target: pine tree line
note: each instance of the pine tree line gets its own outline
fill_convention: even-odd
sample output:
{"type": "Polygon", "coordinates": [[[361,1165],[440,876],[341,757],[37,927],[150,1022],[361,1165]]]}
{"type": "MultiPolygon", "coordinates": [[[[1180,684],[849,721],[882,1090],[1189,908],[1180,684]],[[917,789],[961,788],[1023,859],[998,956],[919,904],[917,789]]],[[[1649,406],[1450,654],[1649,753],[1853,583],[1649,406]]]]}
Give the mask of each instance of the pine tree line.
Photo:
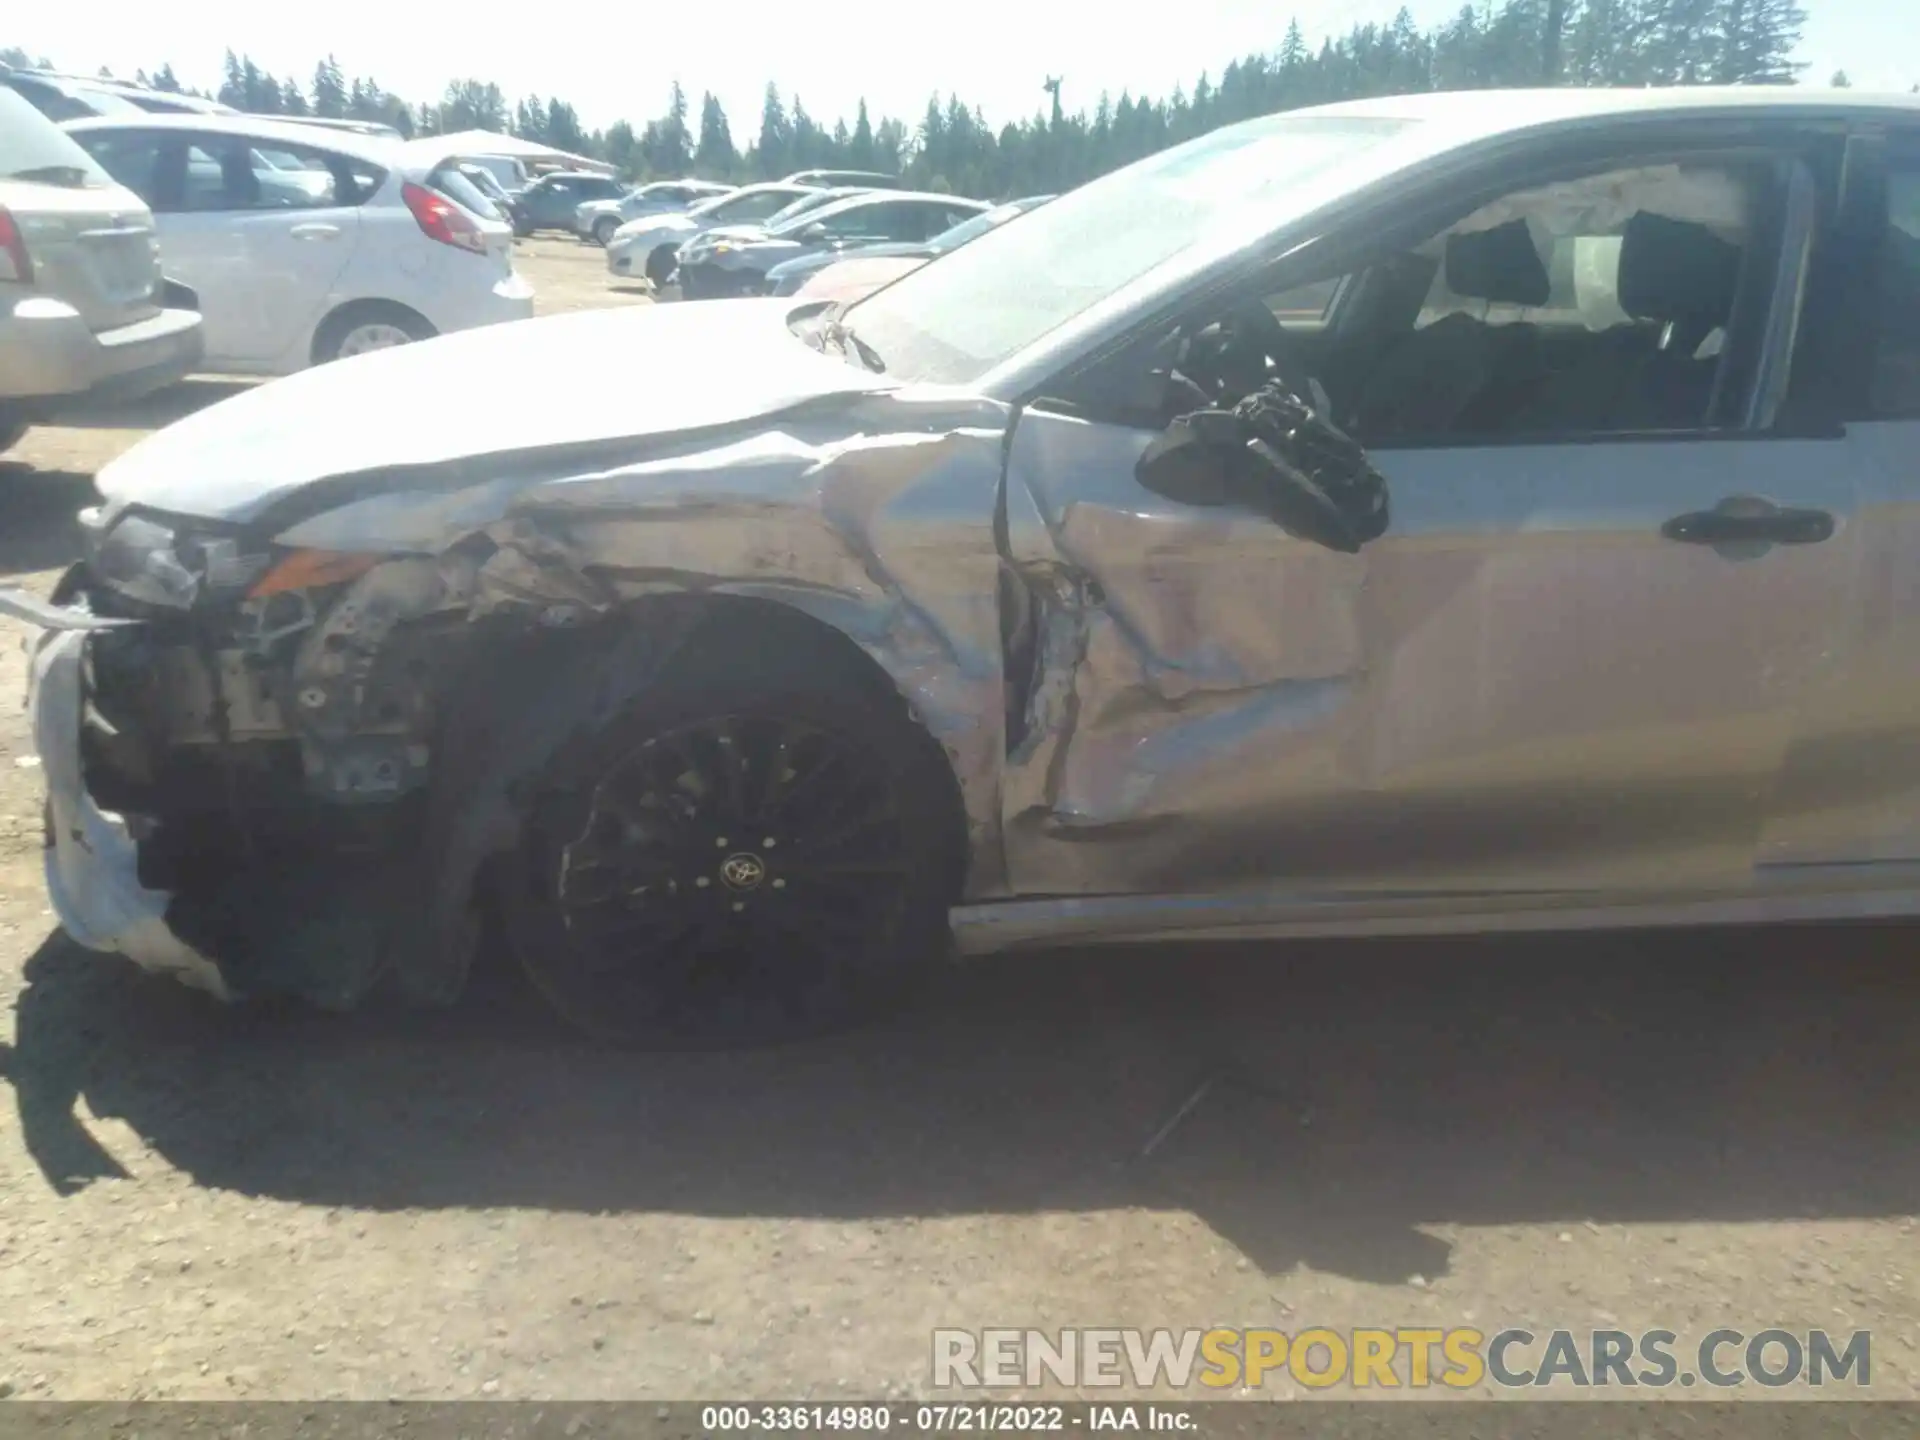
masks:
{"type": "MultiPolygon", "coordinates": [[[[383,120],[409,135],[476,129],[500,131],[607,160],[635,179],[688,175],[743,182],[816,167],[898,170],[919,186],[990,198],[1063,189],[1215,127],[1254,116],[1345,99],[1420,91],[1551,85],[1636,86],[1661,84],[1794,83],[1804,11],[1792,0],[1482,0],[1437,27],[1422,30],[1404,8],[1387,25],[1364,24],[1312,48],[1295,21],[1272,53],[1247,56],[1162,99],[1101,94],[1090,109],[1066,110],[1061,93],[1072,77],[1046,77],[1047,100],[1030,119],[995,127],[957,95],[934,96],[915,126],[889,116],[874,122],[862,100],[853,119],[826,123],[810,114],[800,97],[767,85],[756,134],[741,144],[715,95],[703,94],[696,124],[687,93],[674,83],[665,113],[636,129],[623,119],[604,130],[587,130],[567,101],[530,95],[510,104],[497,82],[456,79],[436,103],[410,104],[367,77],[349,78],[332,55],[320,62],[307,83],[263,72],[251,59],[228,50],[216,98],[247,111],[383,120]]],[[[182,90],[169,64],[134,77],[163,89],[182,90]]]]}

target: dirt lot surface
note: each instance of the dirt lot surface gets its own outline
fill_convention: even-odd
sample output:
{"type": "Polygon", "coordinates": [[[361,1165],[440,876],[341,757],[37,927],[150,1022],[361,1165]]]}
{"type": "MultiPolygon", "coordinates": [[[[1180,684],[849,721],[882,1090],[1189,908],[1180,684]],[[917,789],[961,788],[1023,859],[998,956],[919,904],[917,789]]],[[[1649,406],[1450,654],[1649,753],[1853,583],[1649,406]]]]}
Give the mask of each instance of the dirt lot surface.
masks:
{"type": "MultiPolygon", "coordinates": [[[[504,966],[449,1014],[234,1012],[61,940],[38,871],[40,781],[17,702],[0,712],[0,983],[10,1017],[0,1064],[0,1388],[21,1398],[886,1396],[927,1392],[934,1326],[1434,1325],[1844,1331],[1872,1328],[1873,1395],[1920,1391],[1920,988],[1912,929],[1889,927],[1469,942],[1167,948],[1020,958],[963,969],[926,1007],[850,1039],[753,1055],[622,1055],[582,1046],[546,1019],[504,966]],[[1147,1142],[1209,1077],[1209,1092],[1151,1154],[1147,1142]]],[[[39,587],[68,559],[92,472],[155,423],[230,388],[200,382],[98,426],[39,430],[0,466],[0,571],[39,587]]],[[[643,300],[609,289],[597,249],[545,238],[523,248],[547,309],[643,300]]],[[[0,650],[0,691],[19,694],[24,665],[11,627],[0,650]]]]}

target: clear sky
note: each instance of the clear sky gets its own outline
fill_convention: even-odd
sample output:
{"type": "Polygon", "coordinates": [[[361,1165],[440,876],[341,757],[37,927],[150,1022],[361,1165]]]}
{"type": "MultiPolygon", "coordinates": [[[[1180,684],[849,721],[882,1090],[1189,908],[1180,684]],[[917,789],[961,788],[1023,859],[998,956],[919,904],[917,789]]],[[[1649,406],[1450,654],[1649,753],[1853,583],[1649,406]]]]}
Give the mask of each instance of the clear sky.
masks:
{"type": "MultiPolygon", "coordinates": [[[[204,0],[161,6],[146,0],[78,0],[36,5],[15,0],[0,28],[0,38],[75,71],[106,65],[122,75],[170,61],[184,83],[215,88],[224,49],[231,45],[273,73],[310,79],[314,62],[331,50],[349,75],[368,75],[412,101],[437,98],[450,78],[470,76],[498,81],[511,101],[528,92],[571,99],[589,128],[657,115],[676,77],[696,104],[706,88],[718,93],[741,143],[756,132],[761,92],[770,78],[822,120],[848,114],[863,94],[874,114],[918,118],[930,93],[957,91],[997,125],[1041,106],[1043,79],[1061,74],[1068,109],[1090,107],[1102,89],[1161,95],[1240,54],[1276,49],[1294,13],[1312,42],[1361,22],[1390,20],[1399,0],[1142,0],[1134,5],[1077,0],[954,0],[904,5],[895,0],[709,0],[705,2],[442,8],[384,0],[204,0]]],[[[1920,0],[1801,0],[1809,14],[1802,55],[1811,84],[1844,67],[1858,88],[1908,90],[1920,80],[1920,0]]],[[[1457,11],[1461,0],[1408,0],[1416,21],[1427,26],[1457,11]]]]}

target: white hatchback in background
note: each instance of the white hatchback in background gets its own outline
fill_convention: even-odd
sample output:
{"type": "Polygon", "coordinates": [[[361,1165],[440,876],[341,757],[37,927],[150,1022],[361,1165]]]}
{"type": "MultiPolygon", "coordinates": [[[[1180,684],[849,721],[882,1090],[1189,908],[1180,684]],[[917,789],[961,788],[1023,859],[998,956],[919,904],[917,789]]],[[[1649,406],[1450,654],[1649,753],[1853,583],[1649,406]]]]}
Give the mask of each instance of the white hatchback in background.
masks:
{"type": "Polygon", "coordinates": [[[155,115],[75,120],[65,129],[115,178],[139,195],[154,212],[166,272],[198,291],[204,321],[207,369],[224,373],[278,375],[328,360],[534,313],[532,288],[512,267],[512,227],[458,169],[455,160],[373,137],[284,125],[250,116],[155,115]]]}

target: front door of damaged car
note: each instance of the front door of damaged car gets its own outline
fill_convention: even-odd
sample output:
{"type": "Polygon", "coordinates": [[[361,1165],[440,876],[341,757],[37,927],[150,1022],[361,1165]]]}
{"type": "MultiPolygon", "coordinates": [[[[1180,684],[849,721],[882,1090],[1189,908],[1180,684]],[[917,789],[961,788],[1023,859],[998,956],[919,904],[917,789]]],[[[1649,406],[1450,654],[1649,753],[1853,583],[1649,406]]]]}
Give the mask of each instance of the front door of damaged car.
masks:
{"type": "MultiPolygon", "coordinates": [[[[1779,777],[1797,749],[1820,742],[1808,719],[1848,645],[1858,554],[1852,451],[1841,437],[1792,436],[1751,410],[1795,303],[1816,170],[1791,136],[1782,153],[1671,161],[1670,147],[1553,172],[1550,154],[1502,167],[1456,193],[1475,209],[1381,247],[1375,234],[1320,325],[1297,325],[1306,288],[1249,287],[1287,326],[1285,365],[1308,371],[1389,482],[1390,529],[1355,555],[1324,550],[1243,509],[1186,505],[1143,489],[1133,466],[1161,423],[1101,414],[1098,404],[1037,402],[1020,416],[1009,453],[1009,548],[1030,575],[1050,565],[1084,577],[1079,623],[1047,616],[1035,627],[1043,662],[1072,668],[1071,696],[1042,687],[1015,731],[1006,790],[1007,859],[1016,892],[1202,893],[1246,886],[1358,891],[1651,890],[1749,885],[1779,777]]],[[[1327,282],[1362,251],[1334,230],[1309,281],[1327,282]]],[[[1190,318],[1186,365],[1192,357],[1218,307],[1190,318]]],[[[1433,216],[1431,193],[1409,195],[1406,213],[1433,216]]]]}

